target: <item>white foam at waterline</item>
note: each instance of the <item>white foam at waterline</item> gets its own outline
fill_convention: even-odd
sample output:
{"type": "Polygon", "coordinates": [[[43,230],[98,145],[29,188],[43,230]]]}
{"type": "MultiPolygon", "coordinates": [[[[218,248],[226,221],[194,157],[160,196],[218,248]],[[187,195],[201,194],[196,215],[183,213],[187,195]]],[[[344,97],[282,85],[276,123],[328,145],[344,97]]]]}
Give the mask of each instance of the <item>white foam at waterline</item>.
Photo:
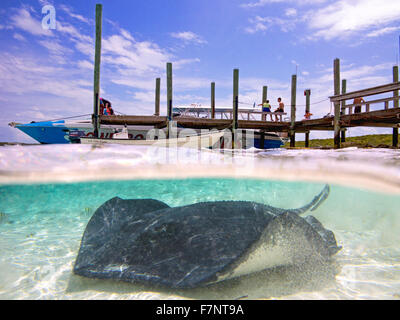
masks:
{"type": "Polygon", "coordinates": [[[182,148],[174,149],[157,148],[146,146],[132,146],[110,145],[95,148],[90,145],[42,145],[40,146],[7,146],[0,149],[0,183],[75,182],[102,180],[150,179],[165,178],[225,177],[270,179],[332,183],[373,190],[379,192],[400,193],[400,151],[388,149],[365,149],[349,148],[337,150],[296,150],[274,149],[266,151],[255,149],[229,151],[231,150],[216,151],[187,149],[182,148]]]}

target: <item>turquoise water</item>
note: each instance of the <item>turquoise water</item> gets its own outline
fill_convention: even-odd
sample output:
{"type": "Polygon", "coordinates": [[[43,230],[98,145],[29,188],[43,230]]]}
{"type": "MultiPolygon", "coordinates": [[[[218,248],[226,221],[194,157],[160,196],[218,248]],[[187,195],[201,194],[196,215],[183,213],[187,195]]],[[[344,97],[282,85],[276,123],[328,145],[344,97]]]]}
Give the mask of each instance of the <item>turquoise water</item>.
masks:
{"type": "Polygon", "coordinates": [[[173,291],[110,281],[86,279],[73,275],[72,270],[86,224],[96,209],[107,200],[116,196],[126,199],[153,198],[164,202],[171,206],[179,206],[204,201],[227,200],[243,200],[259,202],[282,208],[295,208],[307,204],[323,187],[323,183],[290,182],[252,179],[203,178],[199,179],[141,180],[46,184],[0,185],[0,281],[0,299],[148,299],[171,298],[231,299],[244,296],[250,299],[275,298],[288,299],[398,299],[400,295],[400,209],[400,196],[374,192],[331,184],[330,196],[313,214],[329,229],[335,233],[337,241],[344,248],[336,255],[333,265],[316,268],[273,270],[206,288],[182,291],[173,291]]]}

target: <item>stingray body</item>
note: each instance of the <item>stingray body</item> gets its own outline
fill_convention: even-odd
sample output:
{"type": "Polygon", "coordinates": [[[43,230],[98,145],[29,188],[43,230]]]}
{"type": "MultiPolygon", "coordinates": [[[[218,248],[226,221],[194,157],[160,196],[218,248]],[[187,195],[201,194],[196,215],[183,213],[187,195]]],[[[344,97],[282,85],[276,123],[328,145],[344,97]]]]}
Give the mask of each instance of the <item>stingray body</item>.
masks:
{"type": "Polygon", "coordinates": [[[282,265],[300,264],[311,257],[326,260],[339,250],[333,233],[323,227],[317,219],[311,216],[303,218],[298,215],[310,209],[314,210],[328,195],[330,187],[326,186],[323,191],[304,207],[292,210],[276,208],[259,203],[242,201],[229,201],[207,202],[172,208],[162,202],[153,199],[135,200],[124,200],[116,197],[106,202],[97,209],[86,227],[74,268],[75,274],[92,278],[115,279],[132,282],[149,283],[172,288],[191,288],[201,286],[282,265]]]}

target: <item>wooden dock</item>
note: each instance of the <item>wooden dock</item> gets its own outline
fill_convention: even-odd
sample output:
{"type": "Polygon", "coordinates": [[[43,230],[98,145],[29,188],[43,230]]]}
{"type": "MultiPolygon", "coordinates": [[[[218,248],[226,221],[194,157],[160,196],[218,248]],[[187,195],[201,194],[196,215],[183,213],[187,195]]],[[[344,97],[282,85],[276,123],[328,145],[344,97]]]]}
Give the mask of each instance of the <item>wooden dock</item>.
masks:
{"type": "MultiPolygon", "coordinates": [[[[216,114],[218,109],[215,109],[216,83],[211,81],[211,109],[209,118],[184,117],[186,116],[173,117],[172,63],[166,63],[167,85],[167,116],[160,116],[160,78],[156,79],[154,115],[145,116],[123,115],[104,116],[99,114],[100,68],[102,21],[102,5],[98,4],[96,8],[96,32],[94,82],[94,111],[92,115],[95,137],[98,135],[101,124],[118,125],[139,125],[152,126],[156,128],[167,128],[167,137],[168,137],[172,121],[176,122],[177,126],[182,128],[205,129],[231,129],[233,134],[237,129],[252,129],[264,132],[287,132],[290,139],[290,146],[295,147],[295,133],[305,133],[305,146],[308,147],[309,132],[320,130],[333,131],[335,148],[340,148],[340,144],[345,141],[345,129],[355,127],[368,127],[393,128],[393,146],[398,147],[398,129],[400,125],[399,91],[400,87],[398,66],[393,66],[393,82],[379,86],[351,92],[346,92],[348,80],[340,78],[340,59],[335,59],[333,65],[333,88],[334,95],[329,98],[334,107],[334,115],[327,117],[316,119],[296,121],[296,108],[297,76],[292,74],[291,83],[290,117],[282,120],[283,113],[279,113],[280,121],[265,121],[269,113],[253,110],[239,110],[239,69],[233,69],[233,92],[232,109],[224,111],[227,116],[217,119],[216,114]],[[357,102],[353,100],[383,94],[392,94],[391,96],[362,102],[357,102]],[[378,109],[370,110],[372,106],[381,105],[378,109]],[[255,119],[255,115],[260,115],[260,120],[255,119]],[[352,103],[346,102],[353,99],[352,103]]],[[[310,111],[310,100],[311,90],[305,89],[306,103],[305,113],[310,111]]],[[[267,86],[262,87],[262,103],[267,102],[267,86]]]]}
{"type": "MultiPolygon", "coordinates": [[[[363,126],[366,127],[375,127],[400,128],[400,108],[392,108],[390,109],[373,111],[347,115],[342,115],[339,123],[342,129],[346,128],[363,126]]],[[[119,115],[108,116],[102,115],[100,119],[101,124],[128,125],[143,125],[154,126],[158,128],[166,128],[168,121],[168,116],[149,116],[119,115]]],[[[228,119],[213,119],[191,118],[179,118],[174,118],[178,127],[198,129],[221,129],[230,128],[232,124],[232,120],[228,119]]],[[[238,129],[251,129],[262,130],[270,132],[288,132],[291,126],[290,122],[250,120],[238,120],[238,129]]],[[[306,133],[310,131],[334,131],[334,116],[331,117],[299,121],[295,121],[294,128],[295,133],[306,133]]]]}
{"type": "MultiPolygon", "coordinates": [[[[141,125],[152,126],[156,128],[166,128],[171,121],[175,121],[178,127],[198,129],[233,129],[236,122],[236,129],[249,129],[260,130],[264,132],[287,132],[291,140],[291,146],[295,146],[294,137],[296,133],[306,133],[306,144],[308,140],[308,134],[312,131],[332,131],[339,133],[348,128],[357,127],[370,127],[393,128],[393,146],[398,146],[397,138],[400,125],[400,118],[399,97],[396,93],[400,88],[400,82],[394,82],[388,84],[333,96],[329,98],[336,108],[335,116],[306,120],[296,121],[294,115],[296,106],[292,104],[291,109],[290,121],[277,121],[255,120],[255,116],[259,115],[261,120],[272,114],[276,114],[252,110],[237,110],[237,119],[233,118],[234,114],[235,102],[232,110],[221,109],[226,118],[215,118],[216,111],[215,107],[210,118],[200,118],[185,116],[172,118],[172,110],[170,116],[150,115],[146,116],[120,115],[107,116],[103,115],[98,116],[100,124],[117,125],[141,125]],[[357,98],[379,95],[394,92],[392,97],[370,100],[357,104],[346,104],[346,100],[353,100],[357,98]],[[355,113],[355,106],[361,106],[361,112],[355,113]],[[381,105],[377,110],[371,110],[372,106],[381,105]]],[[[335,133],[335,147],[340,149],[340,142],[344,142],[346,138],[339,139],[335,133]]],[[[307,95],[306,110],[310,111],[309,102],[309,89],[307,95]]],[[[160,98],[156,96],[156,115],[159,109],[158,102],[160,98]]],[[[281,113],[277,115],[286,115],[286,113],[281,113]]],[[[394,71],[399,70],[394,66],[394,71]]]]}

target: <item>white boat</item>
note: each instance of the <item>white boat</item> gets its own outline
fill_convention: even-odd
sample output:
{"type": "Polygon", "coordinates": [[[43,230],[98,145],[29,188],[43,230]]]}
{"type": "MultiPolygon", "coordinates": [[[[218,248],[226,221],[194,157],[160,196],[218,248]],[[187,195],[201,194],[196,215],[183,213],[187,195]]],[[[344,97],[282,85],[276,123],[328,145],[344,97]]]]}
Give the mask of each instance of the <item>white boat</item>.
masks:
{"type": "MultiPolygon", "coordinates": [[[[116,143],[121,140],[119,143],[127,144],[144,145],[154,144],[157,140],[151,141],[154,139],[146,140],[148,132],[154,128],[153,126],[135,125],[127,125],[128,139],[119,139],[111,139],[120,131],[125,127],[122,125],[111,125],[101,124],[99,132],[99,138],[94,139],[93,126],[91,119],[86,120],[62,120],[33,122],[25,124],[11,122],[9,125],[22,131],[40,143],[45,144],[87,143],[91,143],[96,140],[103,139],[101,143],[116,143]]],[[[211,107],[205,106],[198,104],[193,104],[188,106],[179,106],[173,108],[174,117],[179,118],[195,117],[196,118],[211,118],[211,107]]],[[[254,143],[250,146],[264,149],[273,148],[278,148],[284,144],[282,137],[275,133],[264,133],[264,142],[263,146],[259,131],[249,130],[245,130],[254,135],[254,143]]],[[[239,117],[243,119],[253,120],[260,116],[260,111],[256,108],[250,109],[239,109],[239,117]]],[[[215,108],[216,118],[224,119],[232,119],[232,109],[226,108],[215,108]]],[[[179,138],[175,143],[179,145],[185,142],[179,138]]],[[[201,130],[194,130],[199,137],[201,130]]],[[[166,128],[156,130],[163,131],[165,137],[166,128]]],[[[178,128],[178,138],[180,129],[182,128],[178,128]]],[[[198,139],[193,136],[192,140],[198,139]]]]}
{"type": "MultiPolygon", "coordinates": [[[[32,122],[27,124],[13,123],[8,124],[20,130],[42,144],[57,144],[80,143],[80,137],[94,137],[93,126],[91,120],[58,120],[54,121],[32,122]]],[[[128,126],[129,139],[144,140],[148,131],[154,127],[152,126],[142,126],[137,125],[133,126],[128,126]]],[[[99,138],[111,138],[115,132],[125,127],[122,125],[106,125],[102,124],[99,133],[99,138]]]]}
{"type": "Polygon", "coordinates": [[[128,134],[127,128],[125,128],[119,133],[115,133],[112,138],[81,137],[80,139],[82,144],[93,144],[97,145],[108,144],[139,145],[144,146],[169,147],[203,148],[210,148],[220,143],[220,139],[227,133],[224,131],[212,131],[208,133],[204,134],[193,135],[182,137],[178,137],[166,139],[157,139],[139,140],[129,139],[128,134]]]}

